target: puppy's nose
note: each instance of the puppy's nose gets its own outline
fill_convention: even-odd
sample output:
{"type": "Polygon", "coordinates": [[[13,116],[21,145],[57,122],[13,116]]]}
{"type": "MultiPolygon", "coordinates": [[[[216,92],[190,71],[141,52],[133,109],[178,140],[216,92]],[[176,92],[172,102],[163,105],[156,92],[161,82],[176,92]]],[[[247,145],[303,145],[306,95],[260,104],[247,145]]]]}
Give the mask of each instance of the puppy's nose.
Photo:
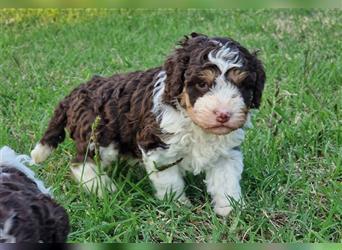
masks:
{"type": "Polygon", "coordinates": [[[214,111],[215,116],[216,114],[216,121],[221,123],[225,123],[226,122],[230,119],[231,115],[230,113],[226,111],[222,111],[216,110],[217,111],[214,111]]]}

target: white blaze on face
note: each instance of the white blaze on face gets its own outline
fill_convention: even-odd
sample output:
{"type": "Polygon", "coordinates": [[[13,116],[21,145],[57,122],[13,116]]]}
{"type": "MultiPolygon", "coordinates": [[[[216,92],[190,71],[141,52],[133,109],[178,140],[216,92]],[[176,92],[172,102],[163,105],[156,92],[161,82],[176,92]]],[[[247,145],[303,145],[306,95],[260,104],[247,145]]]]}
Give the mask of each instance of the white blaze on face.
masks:
{"type": "Polygon", "coordinates": [[[201,97],[197,99],[191,111],[191,117],[197,125],[210,132],[217,134],[225,134],[230,132],[235,129],[242,127],[246,120],[246,106],[239,90],[236,86],[227,80],[225,76],[228,71],[233,68],[238,68],[242,67],[242,60],[237,49],[230,47],[228,43],[216,52],[210,52],[208,59],[220,69],[220,75],[215,79],[215,83],[209,91],[201,97]],[[229,119],[225,122],[217,122],[217,113],[228,113],[229,119]]]}
{"type": "Polygon", "coordinates": [[[243,63],[243,61],[241,57],[240,56],[238,49],[233,47],[229,47],[229,43],[228,43],[223,46],[217,51],[215,52],[213,51],[209,53],[208,57],[209,61],[216,65],[220,70],[221,72],[221,76],[224,77],[225,73],[230,69],[234,68],[238,68],[242,67],[243,63]]]}

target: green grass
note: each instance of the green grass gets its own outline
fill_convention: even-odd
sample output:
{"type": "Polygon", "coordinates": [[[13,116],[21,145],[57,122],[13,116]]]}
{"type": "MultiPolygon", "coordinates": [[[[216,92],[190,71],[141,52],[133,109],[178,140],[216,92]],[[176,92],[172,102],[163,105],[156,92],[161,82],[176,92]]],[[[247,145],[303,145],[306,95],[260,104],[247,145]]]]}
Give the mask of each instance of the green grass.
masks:
{"type": "Polygon", "coordinates": [[[250,49],[259,48],[267,71],[267,82],[260,111],[254,119],[254,128],[248,131],[243,147],[245,168],[241,184],[246,206],[242,209],[237,208],[227,219],[218,218],[214,213],[200,176],[187,176],[187,192],[193,201],[194,207],[187,208],[171,200],[159,201],[153,197],[153,191],[142,167],[122,160],[112,165],[112,175],[119,190],[114,194],[109,194],[102,200],[87,194],[72,180],[69,169],[69,163],[75,151],[72,140],[67,139],[45,163],[33,168],[52,189],[56,198],[69,212],[72,227],[69,242],[311,242],[342,242],[342,185],[341,156],[342,52],[342,13],[338,10],[323,11],[303,10],[228,11],[218,10],[156,10],[150,11],[132,10],[0,10],[0,145],[9,145],[17,151],[28,154],[42,135],[56,104],[75,87],[95,74],[107,75],[152,67],[160,65],[179,39],[193,31],[201,32],[210,35],[231,36],[250,49]]]}

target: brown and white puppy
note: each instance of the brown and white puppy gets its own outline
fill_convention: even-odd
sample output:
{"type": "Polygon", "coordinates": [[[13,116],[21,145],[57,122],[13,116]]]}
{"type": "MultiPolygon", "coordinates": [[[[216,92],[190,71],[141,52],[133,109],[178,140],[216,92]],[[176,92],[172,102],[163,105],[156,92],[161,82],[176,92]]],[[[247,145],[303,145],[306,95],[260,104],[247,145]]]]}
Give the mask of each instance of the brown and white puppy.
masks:
{"type": "Polygon", "coordinates": [[[163,198],[167,193],[174,192],[182,202],[189,202],[183,192],[184,182],[182,176],[186,170],[196,174],[205,171],[207,188],[213,199],[215,213],[225,216],[231,211],[229,197],[239,201],[241,194],[239,182],[243,168],[242,155],[238,149],[244,138],[244,127],[249,121],[249,109],[259,107],[265,80],[265,74],[261,61],[233,39],[210,37],[193,33],[189,37],[185,37],[161,67],[125,74],[119,74],[108,77],[96,77],[75,89],[59,104],[45,134],[31,153],[33,160],[37,163],[44,161],[56,146],[65,139],[65,127],[76,142],[77,149],[76,164],[72,168],[73,175],[86,186],[88,190],[97,190],[101,196],[100,182],[113,191],[115,187],[107,175],[101,175],[92,160],[96,147],[98,147],[103,166],[108,165],[117,158],[118,154],[128,154],[142,159],[151,180],[156,190],[156,197],[163,198]],[[89,145],[92,124],[97,116],[101,117],[96,132],[96,141],[89,145]],[[162,171],[155,166],[168,166],[162,171]],[[83,163],[87,151],[88,160],[83,163]]]}
{"type": "Polygon", "coordinates": [[[0,243],[33,243],[42,242],[46,243],[61,242],[66,242],[69,229],[69,225],[68,216],[64,208],[57,204],[51,197],[49,190],[45,188],[44,184],[36,178],[34,172],[25,165],[31,161],[28,156],[22,155],[18,155],[11,149],[6,146],[0,149],[0,243]]]}

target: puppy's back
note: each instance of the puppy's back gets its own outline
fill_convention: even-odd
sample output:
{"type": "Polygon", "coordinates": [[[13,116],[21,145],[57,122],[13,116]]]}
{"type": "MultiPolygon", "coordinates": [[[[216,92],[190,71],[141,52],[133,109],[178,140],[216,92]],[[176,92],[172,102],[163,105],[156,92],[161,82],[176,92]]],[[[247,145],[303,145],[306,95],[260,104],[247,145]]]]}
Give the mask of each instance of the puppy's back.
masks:
{"type": "Polygon", "coordinates": [[[78,86],[58,104],[46,130],[43,137],[31,153],[31,157],[35,163],[43,162],[65,137],[65,129],[69,132],[70,137],[76,142],[77,154],[74,160],[76,162],[83,162],[86,154],[92,159],[94,152],[87,152],[93,123],[97,115],[101,118],[96,131],[97,139],[100,146],[106,147],[111,143],[115,142],[122,153],[136,154],[139,151],[136,143],[137,134],[141,128],[142,121],[149,118],[152,115],[148,112],[152,107],[152,103],[153,81],[156,75],[161,69],[161,67],[145,70],[122,74],[117,74],[110,77],[95,76],[89,81],[78,86]]]}

